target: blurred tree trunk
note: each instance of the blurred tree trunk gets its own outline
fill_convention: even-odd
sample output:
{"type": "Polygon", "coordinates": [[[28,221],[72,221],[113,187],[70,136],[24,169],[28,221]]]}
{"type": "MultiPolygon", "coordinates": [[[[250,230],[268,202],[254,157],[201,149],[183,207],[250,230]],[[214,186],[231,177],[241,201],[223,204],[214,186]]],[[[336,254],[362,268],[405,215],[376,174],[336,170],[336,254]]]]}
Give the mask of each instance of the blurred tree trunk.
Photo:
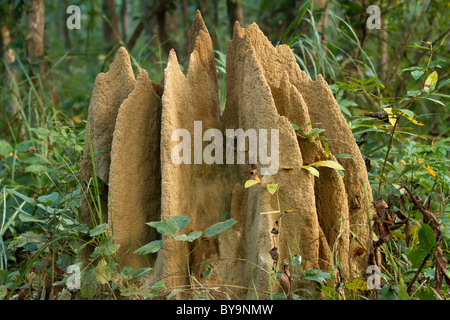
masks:
{"type": "Polygon", "coordinates": [[[380,32],[381,37],[379,43],[380,60],[379,61],[379,69],[380,75],[384,76],[388,74],[389,60],[388,47],[389,49],[388,40],[388,31],[386,27],[384,26],[387,26],[387,20],[382,17],[381,18],[382,23],[381,24],[384,28],[380,29],[381,33],[380,32]]]}
{"type": "Polygon", "coordinates": [[[40,74],[43,75],[46,73],[47,69],[46,63],[43,61],[44,55],[44,37],[45,15],[45,9],[44,0],[27,0],[26,3],[28,11],[27,12],[27,25],[26,32],[27,36],[26,45],[27,53],[32,62],[38,63],[40,67],[40,74]]]}
{"type": "Polygon", "coordinates": [[[26,29],[26,49],[31,68],[30,67],[29,75],[32,80],[33,85],[37,93],[36,99],[38,100],[37,105],[42,108],[40,115],[41,121],[45,121],[46,116],[44,111],[45,107],[45,93],[42,88],[43,80],[49,68],[47,61],[44,58],[44,38],[45,16],[45,7],[44,0],[26,0],[25,3],[27,10],[27,15],[26,20],[27,24],[26,29]]]}
{"type": "MultiPolygon", "coordinates": [[[[67,26],[67,15],[61,15],[61,31],[64,43],[67,50],[71,49],[72,45],[71,44],[69,32],[69,28],[67,26]]],[[[65,3],[65,7],[67,8],[70,4],[66,0],[65,3]]]]}
{"type": "MultiPolygon", "coordinates": [[[[134,47],[142,31],[152,23],[153,17],[159,14],[164,11],[166,6],[174,0],[161,0],[156,5],[150,6],[144,1],[141,2],[141,6],[143,6],[144,11],[141,20],[134,30],[130,38],[127,43],[127,48],[130,52],[134,47]]],[[[152,29],[145,29],[152,33],[153,34],[152,29]]]]}
{"type": "Polygon", "coordinates": [[[106,42],[111,45],[115,45],[119,44],[120,39],[118,23],[118,17],[116,11],[116,4],[115,0],[104,0],[102,10],[106,18],[103,21],[103,31],[104,37],[106,42]]]}
{"type": "Polygon", "coordinates": [[[316,9],[322,12],[319,22],[317,24],[317,29],[320,34],[321,43],[322,45],[323,51],[326,56],[327,53],[326,47],[327,45],[327,38],[325,34],[324,33],[324,27],[325,29],[328,21],[328,16],[326,12],[327,4],[327,0],[314,0],[314,3],[316,7],[316,9]]]}
{"type": "MultiPolygon", "coordinates": [[[[9,28],[5,25],[3,25],[0,30],[2,42],[3,56],[4,61],[8,68],[5,72],[6,76],[5,81],[5,88],[8,92],[7,96],[9,98],[5,105],[5,113],[9,118],[20,122],[22,118],[19,102],[17,98],[19,94],[18,90],[17,73],[17,68],[13,64],[16,59],[13,51],[10,47],[11,40],[9,28]]],[[[13,126],[20,128],[18,133],[20,141],[24,141],[26,137],[25,130],[23,123],[21,123],[17,126],[13,126]]]]}
{"type": "Polygon", "coordinates": [[[187,0],[182,0],[182,20],[184,32],[185,39],[188,39],[190,25],[188,21],[190,13],[189,14],[189,10],[187,0]]]}
{"type": "Polygon", "coordinates": [[[242,5],[241,0],[227,0],[227,9],[228,17],[230,25],[230,29],[231,36],[232,38],[233,33],[234,24],[237,20],[241,26],[241,27],[245,27],[244,21],[244,17],[242,9],[242,5]]]}
{"type": "Polygon", "coordinates": [[[171,13],[168,9],[169,6],[165,6],[163,10],[162,10],[157,14],[158,34],[159,39],[164,52],[167,56],[172,48],[176,51],[179,57],[185,56],[181,51],[180,47],[175,44],[172,40],[172,35],[176,35],[178,31],[178,26],[179,22],[177,16],[171,13]]]}
{"type": "Polygon", "coordinates": [[[122,34],[122,39],[124,39],[124,42],[127,38],[128,32],[128,25],[127,2],[126,0],[122,0],[121,13],[122,34]]]}

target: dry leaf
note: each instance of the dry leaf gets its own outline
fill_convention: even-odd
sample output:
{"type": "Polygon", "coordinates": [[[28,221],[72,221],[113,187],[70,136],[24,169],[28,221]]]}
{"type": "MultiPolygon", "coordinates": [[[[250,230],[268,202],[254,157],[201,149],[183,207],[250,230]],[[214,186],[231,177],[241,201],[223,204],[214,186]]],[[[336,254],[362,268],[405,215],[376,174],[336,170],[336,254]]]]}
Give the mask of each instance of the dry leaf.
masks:
{"type": "Polygon", "coordinates": [[[382,199],[374,202],[373,203],[373,204],[376,210],[380,212],[384,212],[388,207],[388,206],[384,200],[382,199]]]}
{"type": "Polygon", "coordinates": [[[357,247],[353,252],[353,255],[356,256],[361,256],[365,251],[365,249],[361,247],[357,247]]]}
{"type": "Polygon", "coordinates": [[[273,247],[269,252],[271,256],[272,259],[276,261],[278,260],[278,252],[276,247],[273,247]]]}
{"type": "Polygon", "coordinates": [[[290,293],[291,289],[291,276],[289,268],[289,263],[285,260],[283,264],[284,269],[281,275],[281,280],[280,282],[281,286],[287,296],[290,293]]]}

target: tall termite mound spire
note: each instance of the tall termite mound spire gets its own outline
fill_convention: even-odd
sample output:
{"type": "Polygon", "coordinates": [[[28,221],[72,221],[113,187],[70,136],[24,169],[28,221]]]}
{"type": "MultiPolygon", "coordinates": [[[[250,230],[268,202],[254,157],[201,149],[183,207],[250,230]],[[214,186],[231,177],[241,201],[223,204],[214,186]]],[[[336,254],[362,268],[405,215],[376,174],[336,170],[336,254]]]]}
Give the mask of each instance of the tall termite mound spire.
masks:
{"type": "MultiPolygon", "coordinates": [[[[94,177],[89,140],[92,142],[96,175],[105,183],[107,198],[107,219],[115,242],[121,246],[117,254],[120,267],[129,266],[135,269],[152,266],[151,281],[163,280],[167,288],[182,288],[191,285],[193,277],[204,285],[211,284],[233,285],[233,294],[253,299],[255,292],[244,288],[281,292],[286,286],[276,285],[276,279],[270,280],[268,269],[282,270],[284,261],[301,256],[301,270],[315,269],[330,270],[333,265],[339,265],[341,274],[347,277],[359,276],[364,265],[364,255],[356,260],[352,253],[356,245],[366,245],[368,238],[368,214],[371,210],[365,206],[365,193],[372,202],[370,186],[362,157],[351,132],[326,82],[320,75],[314,82],[298,67],[290,47],[283,45],[274,47],[254,23],[245,29],[236,24],[233,37],[227,48],[226,85],[226,104],[224,112],[220,114],[217,75],[211,38],[198,10],[189,34],[189,67],[186,76],[180,69],[175,51],[171,50],[161,85],[152,82],[142,69],[135,81],[125,49],[121,48],[108,74],[98,77],[91,102],[87,127],[92,139],[85,139],[85,156],[81,169],[83,178],[88,180],[94,177]],[[204,232],[208,227],[228,217],[238,221],[233,227],[215,237],[201,237],[191,242],[183,242],[162,234],[163,246],[156,257],[134,254],[137,248],[160,237],[146,222],[170,219],[179,215],[189,216],[191,222],[183,233],[199,230],[204,232]],[[261,174],[267,165],[250,158],[250,144],[239,150],[236,142],[214,134],[214,139],[205,138],[209,133],[220,131],[224,134],[228,129],[259,133],[259,138],[265,136],[271,159],[279,166],[270,174],[261,174]],[[217,160],[223,147],[235,161],[206,163],[197,152],[213,145],[217,160]],[[319,167],[317,178],[304,169],[305,165],[324,160],[338,162],[344,169],[344,177],[330,167],[319,167]],[[180,141],[188,137],[193,139],[183,153],[188,162],[174,162],[173,153],[180,141]],[[318,123],[329,143],[329,153],[320,140],[308,138],[307,134],[318,123]],[[254,169],[260,176],[262,182],[249,188],[243,187],[254,169]],[[239,152],[246,153],[245,164],[236,162],[239,152]],[[271,194],[265,186],[278,185],[277,193],[271,194]],[[295,133],[292,122],[305,131],[300,134],[295,133]],[[204,265],[212,270],[206,278],[202,271],[204,265]],[[350,155],[350,160],[333,156],[344,153],[350,155]]],[[[308,286],[302,281],[293,281],[292,286],[308,286]]],[[[84,201],[84,216],[90,216],[84,201]]]]}
{"type": "MultiPolygon", "coordinates": [[[[128,53],[124,48],[120,48],[108,72],[97,75],[88,111],[88,118],[86,124],[83,157],[80,167],[80,177],[85,187],[83,191],[84,195],[80,203],[80,220],[90,228],[101,223],[106,223],[108,218],[108,207],[107,203],[111,156],[111,147],[117,114],[120,106],[134,87],[135,79],[128,53]]],[[[86,261],[92,251],[92,247],[87,246],[82,249],[82,259],[86,261]]],[[[83,236],[83,240],[89,241],[89,237],[83,236]]]]}
{"type": "Polygon", "coordinates": [[[117,253],[121,267],[128,266],[137,269],[146,264],[145,256],[132,253],[141,245],[156,239],[155,231],[147,226],[146,222],[160,220],[161,178],[159,152],[160,154],[161,100],[153,88],[159,86],[149,79],[146,71],[141,69],[136,81],[134,89],[122,103],[119,109],[112,141],[108,205],[108,219],[115,242],[121,244],[117,253]]]}

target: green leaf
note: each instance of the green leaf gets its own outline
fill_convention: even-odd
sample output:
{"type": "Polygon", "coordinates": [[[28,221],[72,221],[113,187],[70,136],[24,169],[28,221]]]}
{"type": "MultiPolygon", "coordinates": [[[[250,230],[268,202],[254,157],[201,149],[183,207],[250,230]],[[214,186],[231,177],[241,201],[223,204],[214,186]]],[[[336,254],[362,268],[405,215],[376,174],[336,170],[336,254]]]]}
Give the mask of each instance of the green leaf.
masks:
{"type": "Polygon", "coordinates": [[[135,254],[149,254],[157,252],[158,250],[162,248],[163,242],[162,244],[162,240],[155,240],[145,245],[134,251],[135,254]]]}
{"type": "Polygon", "coordinates": [[[92,237],[96,236],[105,232],[109,229],[109,225],[107,223],[103,223],[103,224],[98,225],[92,229],[91,229],[89,233],[91,237],[92,237]]]}
{"type": "Polygon", "coordinates": [[[268,191],[273,195],[278,189],[278,184],[269,184],[266,186],[268,191]]]}
{"type": "Polygon", "coordinates": [[[428,68],[436,68],[434,67],[442,68],[440,64],[438,63],[445,62],[446,62],[446,60],[442,58],[438,58],[440,59],[437,59],[431,62],[428,66],[428,68]]]}
{"type": "Polygon", "coordinates": [[[446,80],[440,83],[438,87],[439,88],[440,88],[448,84],[449,82],[450,84],[450,79],[446,79],[446,80]]]}
{"type": "Polygon", "coordinates": [[[205,231],[205,236],[208,237],[212,237],[217,235],[226,230],[234,225],[237,221],[233,219],[228,219],[228,220],[221,222],[217,223],[210,227],[205,231]]]}
{"type": "Polygon", "coordinates": [[[402,285],[401,287],[400,285],[399,291],[397,296],[397,300],[411,300],[411,299],[407,292],[405,287],[402,285]]]}
{"type": "Polygon", "coordinates": [[[32,215],[29,214],[21,210],[20,210],[21,212],[18,217],[20,221],[25,223],[28,222],[43,223],[47,223],[48,221],[47,219],[43,220],[37,218],[32,215]]]}
{"type": "Polygon", "coordinates": [[[295,124],[291,122],[290,121],[291,125],[295,131],[299,130],[299,127],[295,124]]]}
{"type": "Polygon", "coordinates": [[[410,96],[416,96],[420,94],[420,90],[414,90],[410,91],[407,91],[407,94],[405,95],[410,96]]]}
{"type": "Polygon", "coordinates": [[[436,96],[445,98],[450,99],[450,95],[439,93],[436,92],[434,93],[430,96],[434,97],[436,96]]]}
{"type": "Polygon", "coordinates": [[[349,154],[337,154],[333,156],[336,158],[340,158],[349,159],[353,159],[353,157],[349,154]]]}
{"type": "Polygon", "coordinates": [[[91,257],[95,259],[97,257],[101,255],[110,256],[111,256],[117,252],[120,247],[120,244],[113,243],[113,239],[112,237],[102,238],[98,246],[96,246],[94,251],[91,255],[91,257]]]}
{"type": "Polygon", "coordinates": [[[6,158],[7,156],[8,158],[9,154],[13,152],[14,150],[10,144],[5,140],[0,140],[0,155],[6,158]]]}
{"type": "Polygon", "coordinates": [[[196,239],[200,237],[202,234],[202,232],[200,231],[193,231],[188,235],[182,234],[184,235],[179,235],[174,237],[175,240],[183,241],[187,241],[192,242],[196,239]]]}
{"type": "Polygon", "coordinates": [[[424,70],[424,68],[416,66],[412,66],[414,67],[409,67],[401,70],[401,72],[403,72],[415,70],[424,70]]]}
{"type": "Polygon", "coordinates": [[[183,289],[177,288],[179,289],[175,289],[171,291],[167,298],[169,300],[174,296],[177,294],[182,292],[186,290],[187,289],[183,289]]]}
{"type": "Polygon", "coordinates": [[[328,272],[323,271],[319,270],[308,270],[304,272],[303,271],[302,278],[309,280],[312,280],[318,282],[322,284],[325,284],[326,279],[330,279],[330,273],[328,272]]]}
{"type": "Polygon", "coordinates": [[[134,274],[134,280],[135,280],[143,276],[148,273],[148,272],[152,270],[153,269],[149,267],[147,268],[142,268],[137,270],[134,274]]]}
{"type": "Polygon", "coordinates": [[[369,89],[375,87],[380,87],[385,88],[385,87],[382,83],[378,82],[367,86],[366,89],[369,89]]]}
{"type": "Polygon", "coordinates": [[[31,140],[27,140],[16,144],[15,148],[17,152],[23,152],[33,146],[33,142],[31,140]]]}
{"type": "Polygon", "coordinates": [[[397,290],[395,286],[391,287],[391,285],[386,284],[385,286],[384,284],[381,290],[381,298],[384,300],[395,300],[396,298],[395,293],[396,295],[397,290]]]}
{"type": "Polygon", "coordinates": [[[190,217],[188,216],[183,216],[179,215],[181,216],[174,216],[168,219],[167,222],[174,223],[177,229],[177,231],[181,231],[182,230],[188,225],[190,221],[190,217]]]}
{"type": "Polygon", "coordinates": [[[424,71],[420,71],[416,70],[417,71],[412,71],[411,74],[415,80],[419,79],[424,73],[424,71]]]}
{"type": "Polygon", "coordinates": [[[174,234],[178,231],[177,230],[175,225],[171,223],[167,223],[167,221],[155,221],[146,223],[148,225],[155,228],[158,232],[164,235],[165,235],[172,237],[176,235],[174,234]]]}
{"type": "Polygon", "coordinates": [[[162,289],[164,288],[164,284],[162,280],[157,282],[151,287],[151,289],[156,290],[162,289]]]}
{"type": "Polygon", "coordinates": [[[133,273],[133,269],[130,267],[128,266],[126,266],[122,269],[121,274],[127,279],[131,279],[133,273]]]}
{"type": "Polygon", "coordinates": [[[305,136],[311,137],[320,133],[326,130],[324,129],[318,128],[314,128],[309,132],[304,134],[307,135],[305,136]]]}
{"type": "Polygon", "coordinates": [[[40,173],[44,172],[48,170],[47,166],[45,166],[41,164],[33,164],[31,165],[30,165],[25,168],[25,172],[29,172],[40,173]]]}
{"type": "Polygon", "coordinates": [[[82,278],[81,289],[80,287],[81,296],[84,298],[88,299],[93,297],[97,294],[98,290],[98,283],[97,279],[95,275],[95,268],[93,268],[88,271],[85,274],[82,278]]]}
{"type": "Polygon", "coordinates": [[[417,249],[407,254],[407,256],[412,265],[412,268],[418,268],[418,267],[421,263],[428,253],[426,250],[421,249],[417,249]]]}
{"type": "Polygon", "coordinates": [[[186,216],[174,216],[165,221],[155,221],[146,223],[146,224],[155,228],[156,228],[159,233],[172,237],[175,236],[176,232],[180,231],[186,227],[189,223],[190,221],[190,217],[186,216]]]}
{"type": "Polygon", "coordinates": [[[441,105],[445,107],[447,106],[442,102],[438,100],[428,97],[425,98],[425,99],[436,103],[441,105]]]}
{"type": "Polygon", "coordinates": [[[433,91],[438,80],[438,75],[436,71],[435,71],[431,73],[427,78],[424,85],[424,91],[428,93],[429,91],[433,91]]]}
{"type": "Polygon", "coordinates": [[[410,45],[406,47],[415,48],[416,48],[428,50],[432,50],[430,49],[432,48],[423,46],[415,45],[410,45]]]}
{"type": "Polygon", "coordinates": [[[436,240],[435,235],[433,230],[429,225],[424,223],[418,233],[419,239],[419,241],[424,250],[425,250],[429,253],[431,253],[433,248],[436,246],[436,240]]]}
{"type": "Polygon", "coordinates": [[[21,247],[28,244],[34,244],[39,247],[40,247],[44,244],[45,240],[43,234],[36,233],[32,231],[26,231],[15,238],[9,243],[8,248],[10,250],[17,249],[15,248],[21,247]]]}
{"type": "Polygon", "coordinates": [[[53,203],[56,203],[58,200],[60,196],[57,192],[52,192],[51,194],[47,195],[40,196],[37,200],[45,206],[47,206],[53,203]]]}

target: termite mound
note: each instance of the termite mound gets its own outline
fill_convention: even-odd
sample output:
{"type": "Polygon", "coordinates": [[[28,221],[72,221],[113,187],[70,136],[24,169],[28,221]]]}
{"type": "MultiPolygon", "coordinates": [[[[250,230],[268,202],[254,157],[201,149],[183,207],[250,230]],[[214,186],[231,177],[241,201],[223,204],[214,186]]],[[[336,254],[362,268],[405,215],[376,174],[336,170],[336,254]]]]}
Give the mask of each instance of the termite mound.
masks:
{"type": "MultiPolygon", "coordinates": [[[[328,270],[338,262],[340,275],[347,278],[360,276],[364,267],[365,254],[354,257],[353,249],[366,245],[369,236],[368,221],[371,211],[365,204],[372,202],[372,195],[362,155],[327,83],[320,75],[314,82],[299,67],[290,48],[285,45],[273,46],[255,23],[245,28],[236,23],[233,36],[227,47],[226,80],[226,103],[224,111],[220,112],[217,76],[212,40],[198,10],[189,34],[189,67],[186,76],[180,69],[176,53],[172,49],[160,84],[151,81],[142,69],[135,81],[128,53],[121,47],[108,73],[98,75],[90,104],[81,174],[86,184],[91,184],[95,173],[102,182],[102,222],[108,222],[115,242],[121,246],[116,255],[121,267],[130,266],[136,269],[150,266],[154,268],[150,281],[163,280],[167,288],[189,286],[189,276],[194,276],[206,286],[210,283],[240,287],[231,291],[238,297],[253,298],[256,292],[242,288],[256,288],[263,292],[269,290],[269,271],[275,266],[270,252],[274,245],[272,230],[276,225],[278,232],[278,258],[275,268],[281,271],[284,261],[297,254],[302,257],[301,270],[317,269],[328,270]],[[194,137],[194,121],[202,121],[202,133],[209,129],[278,130],[279,169],[275,174],[261,176],[261,184],[248,188],[243,187],[251,170],[262,171],[262,164],[174,163],[171,157],[172,148],[178,143],[171,138],[174,130],[184,128],[194,137]],[[140,246],[156,239],[159,235],[144,222],[164,220],[177,215],[187,215],[192,219],[187,231],[204,230],[222,219],[225,212],[238,223],[214,238],[200,238],[189,244],[188,250],[195,249],[188,259],[176,253],[186,249],[181,242],[163,235],[163,247],[154,259],[133,253],[140,246]],[[320,141],[304,138],[296,134],[292,122],[308,133],[313,127],[307,123],[319,123],[329,143],[329,155],[320,141]],[[337,161],[345,169],[343,178],[333,168],[321,167],[317,178],[302,167],[321,160],[337,161]],[[202,278],[201,266],[206,260],[212,269],[208,277],[202,278]],[[278,184],[277,197],[270,194],[264,186],[271,183],[278,184]],[[279,221],[279,215],[260,214],[278,210],[286,213],[279,221]],[[352,157],[347,159],[333,157],[345,153],[352,157]]],[[[83,201],[80,210],[81,221],[92,227],[88,201],[83,201]]],[[[274,285],[273,290],[282,292],[281,286],[274,285]]],[[[305,283],[293,282],[293,289],[305,283]]]]}

